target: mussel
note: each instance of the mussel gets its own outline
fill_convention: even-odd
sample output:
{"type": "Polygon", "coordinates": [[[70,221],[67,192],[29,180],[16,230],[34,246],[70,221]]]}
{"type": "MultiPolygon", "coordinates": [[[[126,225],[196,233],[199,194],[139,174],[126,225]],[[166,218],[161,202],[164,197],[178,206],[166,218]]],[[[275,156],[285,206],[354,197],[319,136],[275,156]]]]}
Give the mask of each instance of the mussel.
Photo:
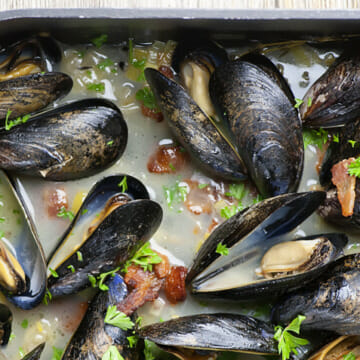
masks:
{"type": "Polygon", "coordinates": [[[11,333],[12,319],[12,314],[9,308],[4,304],[0,303],[0,345],[2,346],[7,345],[11,333]]]}
{"type": "Polygon", "coordinates": [[[275,305],[272,311],[272,321],[277,324],[287,324],[300,313],[306,317],[302,324],[302,328],[308,330],[319,329],[333,331],[341,335],[354,335],[359,334],[360,328],[360,270],[360,254],[354,254],[339,259],[333,263],[327,271],[319,279],[315,280],[306,286],[289,294],[275,305]]]}
{"type": "Polygon", "coordinates": [[[100,291],[93,299],[85,315],[76,331],[72,337],[63,354],[62,360],[71,360],[75,359],[82,360],[97,360],[104,359],[103,355],[107,351],[110,346],[115,346],[124,360],[131,360],[139,359],[141,353],[139,350],[141,346],[140,340],[135,347],[131,348],[127,337],[132,336],[132,330],[123,330],[118,327],[108,324],[104,322],[105,315],[109,306],[115,306],[123,300],[127,294],[127,288],[122,278],[117,273],[115,276],[109,279],[106,284],[110,290],[104,292],[100,291]]]}
{"type": "Polygon", "coordinates": [[[360,100],[360,57],[355,50],[357,45],[353,43],[311,87],[304,96],[303,101],[300,107],[300,113],[304,127],[319,128],[329,128],[342,126],[357,119],[360,114],[359,108],[360,100]]]}
{"type": "Polygon", "coordinates": [[[45,343],[42,343],[37,346],[30,352],[24,356],[21,360],[39,360],[44,349],[45,345],[45,343]]]}
{"type": "Polygon", "coordinates": [[[46,287],[46,270],[44,258],[41,246],[31,219],[27,214],[27,210],[18,196],[12,184],[4,172],[0,172],[0,188],[3,204],[7,210],[4,214],[1,228],[2,228],[0,239],[0,289],[13,304],[24,309],[31,309],[40,303],[43,298],[46,287]]]}
{"type": "Polygon", "coordinates": [[[71,224],[60,241],[58,246],[52,254],[48,263],[49,267],[57,273],[49,273],[48,286],[50,292],[55,296],[71,294],[90,286],[89,275],[96,276],[114,269],[133,256],[137,250],[149,240],[160,224],[162,217],[162,209],[156,202],[149,200],[148,192],[142,183],[135,178],[128,175],[117,175],[107,177],[96,183],[89,193],[71,224]],[[126,188],[119,186],[126,179],[126,188]]]}
{"type": "Polygon", "coordinates": [[[159,106],[176,138],[195,160],[199,161],[205,169],[216,176],[234,180],[241,180],[249,175],[261,194],[266,197],[296,191],[301,177],[303,165],[303,146],[301,124],[293,105],[294,101],[290,89],[274,65],[267,59],[259,54],[235,61],[203,62],[203,57],[194,65],[211,63],[203,73],[208,74],[212,72],[209,85],[212,106],[217,110],[217,114],[224,124],[216,120],[209,104],[207,90],[203,83],[207,84],[208,80],[196,81],[197,72],[192,65],[192,79],[183,81],[187,89],[153,69],[145,69],[145,75],[159,106]],[[197,87],[199,94],[193,90],[198,83],[203,84],[197,87]]]}
{"type": "Polygon", "coordinates": [[[235,215],[215,229],[200,249],[189,272],[187,281],[191,283],[191,288],[194,295],[215,299],[244,300],[261,296],[277,296],[292,289],[302,286],[316,277],[326,270],[334,260],[343,255],[343,249],[347,242],[347,237],[342,234],[324,234],[310,236],[306,238],[289,241],[286,237],[282,236],[292,230],[314,212],[324,199],[325,192],[307,192],[309,193],[288,194],[270,198],[250,207],[235,215]],[[219,243],[227,246],[229,250],[229,255],[220,255],[216,250],[219,243]]]}
{"type": "Polygon", "coordinates": [[[154,324],[141,328],[138,332],[139,336],[145,339],[152,341],[165,350],[175,353],[175,348],[212,351],[229,351],[268,355],[277,353],[276,343],[274,339],[274,332],[273,328],[263,321],[251,317],[235,314],[215,313],[213,314],[204,314],[187,316],[178,318],[164,322],[154,324]]]}
{"type": "Polygon", "coordinates": [[[87,99],[74,102],[40,114],[30,119],[25,123],[14,127],[8,131],[0,131],[0,168],[32,176],[39,176],[45,179],[62,181],[90,176],[110,166],[121,156],[125,149],[127,141],[127,126],[119,109],[112,103],[106,100],[98,99],[87,99]]]}

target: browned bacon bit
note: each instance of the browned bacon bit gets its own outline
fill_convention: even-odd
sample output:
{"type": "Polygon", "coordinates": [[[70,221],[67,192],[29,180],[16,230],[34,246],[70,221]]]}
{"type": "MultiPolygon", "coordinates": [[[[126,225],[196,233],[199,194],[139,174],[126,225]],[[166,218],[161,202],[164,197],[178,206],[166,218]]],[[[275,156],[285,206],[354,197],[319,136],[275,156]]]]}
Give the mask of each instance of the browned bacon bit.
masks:
{"type": "Polygon", "coordinates": [[[159,72],[160,72],[167,77],[171,79],[175,78],[174,77],[174,76],[173,72],[170,67],[166,66],[160,66],[159,68],[159,72]]]}
{"type": "Polygon", "coordinates": [[[332,183],[336,186],[337,190],[337,196],[342,208],[342,215],[345,217],[352,216],[353,212],[355,200],[355,193],[356,177],[348,175],[348,168],[349,164],[356,160],[354,158],[350,158],[341,161],[333,166],[331,170],[332,176],[332,183]]]}
{"type": "Polygon", "coordinates": [[[208,228],[207,232],[210,233],[220,224],[217,220],[218,219],[213,218],[211,223],[208,228]]]}
{"type": "Polygon", "coordinates": [[[47,210],[49,217],[56,217],[58,213],[61,209],[62,208],[68,209],[68,204],[67,195],[64,189],[60,188],[57,188],[53,189],[47,189],[44,194],[44,199],[47,205],[47,210]]]}
{"type": "Polygon", "coordinates": [[[149,172],[154,173],[174,173],[178,171],[183,169],[187,159],[187,155],[180,146],[160,145],[157,149],[155,153],[150,156],[147,166],[149,172]]]}
{"type": "Polygon", "coordinates": [[[171,304],[175,304],[180,301],[184,301],[186,298],[186,293],[185,280],[187,273],[187,269],[182,266],[171,266],[170,274],[166,277],[165,282],[164,288],[165,294],[167,298],[171,304]]]}
{"type": "Polygon", "coordinates": [[[154,119],[157,122],[161,122],[163,119],[163,114],[157,109],[151,109],[142,104],[141,105],[141,111],[144,116],[154,119]]]}
{"type": "Polygon", "coordinates": [[[158,279],[162,279],[166,277],[169,273],[170,269],[170,266],[169,261],[167,256],[155,251],[153,252],[156,252],[162,259],[162,260],[159,264],[155,264],[153,268],[154,268],[155,275],[156,275],[158,279]]]}
{"type": "Polygon", "coordinates": [[[153,272],[144,271],[140,266],[131,265],[128,270],[124,278],[125,283],[132,289],[129,295],[125,298],[123,302],[117,305],[118,310],[126,314],[126,315],[130,315],[137,309],[149,301],[153,301],[158,298],[161,287],[162,287],[163,281],[162,279],[158,279],[155,273],[153,272]]]}

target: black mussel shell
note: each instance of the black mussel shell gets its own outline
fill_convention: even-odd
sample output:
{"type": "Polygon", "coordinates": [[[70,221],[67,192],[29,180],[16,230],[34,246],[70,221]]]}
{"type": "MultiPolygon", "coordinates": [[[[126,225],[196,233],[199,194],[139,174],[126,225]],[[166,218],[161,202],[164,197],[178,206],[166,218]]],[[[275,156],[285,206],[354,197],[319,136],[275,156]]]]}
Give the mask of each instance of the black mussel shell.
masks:
{"type": "Polygon", "coordinates": [[[357,119],[360,114],[360,56],[357,52],[357,45],[352,45],[356,47],[345,51],[334,63],[311,87],[304,96],[303,101],[300,107],[300,114],[303,121],[305,127],[319,128],[317,127],[328,128],[342,126],[357,119]]]}
{"type": "Polygon", "coordinates": [[[9,308],[4,304],[0,303],[0,345],[2,346],[7,345],[11,333],[12,319],[12,314],[9,308]]]}
{"type": "Polygon", "coordinates": [[[232,146],[220,132],[214,123],[199,107],[183,87],[154,69],[148,68],[144,70],[146,78],[155,96],[157,103],[165,117],[172,132],[177,139],[199,165],[212,175],[233,180],[241,180],[245,179],[245,170],[241,160],[232,146]]]}
{"type": "Polygon", "coordinates": [[[108,324],[104,322],[105,315],[109,306],[115,306],[123,301],[127,294],[127,288],[122,278],[117,274],[110,278],[106,283],[110,290],[103,292],[102,290],[93,298],[87,311],[77,330],[72,337],[63,354],[62,360],[71,360],[76,359],[81,360],[92,359],[100,360],[110,346],[115,346],[124,360],[135,360],[141,357],[139,349],[140,341],[135,348],[130,348],[127,337],[134,335],[132,330],[123,330],[118,327],[108,324]]]}
{"type": "Polygon", "coordinates": [[[360,254],[352,254],[337,260],[319,280],[315,280],[304,288],[295,291],[291,293],[275,305],[272,311],[272,322],[278,324],[287,324],[300,313],[307,318],[302,322],[302,329],[311,330],[317,329],[333,331],[341,335],[354,335],[359,334],[360,326],[360,254]]]}
{"type": "MultiPolygon", "coordinates": [[[[300,286],[306,281],[310,281],[315,275],[319,276],[321,272],[325,270],[329,263],[319,265],[309,271],[272,279],[256,278],[256,270],[267,250],[277,244],[287,240],[280,235],[288,233],[313,213],[325,197],[325,192],[307,192],[309,193],[290,194],[282,195],[265,200],[233,216],[214,231],[201,247],[189,272],[187,281],[191,283],[191,288],[194,295],[209,299],[224,299],[237,301],[266,296],[277,296],[289,290],[300,286]],[[229,249],[229,255],[219,255],[216,250],[219,243],[226,245],[229,249]],[[249,271],[249,267],[253,269],[252,275],[245,279],[237,275],[243,272],[243,265],[245,273],[249,271]]],[[[332,261],[341,255],[347,240],[346,236],[341,234],[327,234],[321,236],[327,238],[334,246],[328,259],[332,261]]],[[[319,236],[312,236],[303,240],[311,240],[319,236]]]]}
{"type": "Polygon", "coordinates": [[[154,324],[144,327],[139,330],[139,336],[145,339],[152,341],[165,349],[168,347],[175,347],[206,350],[243,352],[258,354],[277,354],[277,346],[273,337],[274,335],[273,328],[261,320],[246,316],[234,314],[217,313],[213,314],[202,314],[182,317],[160,323],[154,324]]]}
{"type": "Polygon", "coordinates": [[[68,75],[61,73],[47,73],[43,74],[37,73],[0,82],[0,119],[4,120],[10,110],[11,114],[7,117],[10,119],[16,118],[42,109],[54,101],[68,94],[72,88],[73,84],[72,80],[68,75]]]}
{"type": "Polygon", "coordinates": [[[258,65],[239,59],[222,65],[215,69],[209,84],[211,98],[222,116],[225,116],[229,123],[230,129],[234,136],[239,154],[247,169],[250,177],[263,197],[268,197],[296,191],[298,187],[302,173],[303,166],[304,150],[301,123],[292,103],[279,85],[277,81],[258,65]]]}
{"type": "Polygon", "coordinates": [[[44,349],[45,345],[45,343],[41,343],[36,347],[29,353],[22,358],[21,360],[39,360],[44,349]]]}
{"type": "Polygon", "coordinates": [[[111,102],[101,99],[87,99],[74,102],[36,116],[30,119],[25,123],[14,127],[10,130],[0,132],[0,168],[28,175],[41,177],[45,179],[60,181],[76,179],[93,175],[112,165],[124,152],[127,141],[127,126],[119,109],[111,102]]]}

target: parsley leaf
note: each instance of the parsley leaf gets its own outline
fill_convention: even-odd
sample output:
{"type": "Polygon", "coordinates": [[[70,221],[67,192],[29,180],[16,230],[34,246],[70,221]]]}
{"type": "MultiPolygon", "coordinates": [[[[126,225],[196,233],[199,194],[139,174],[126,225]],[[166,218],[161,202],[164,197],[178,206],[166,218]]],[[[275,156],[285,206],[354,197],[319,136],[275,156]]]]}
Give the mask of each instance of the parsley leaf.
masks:
{"type": "Polygon", "coordinates": [[[162,258],[155,252],[150,248],[150,244],[146,243],[143,247],[141,247],[131,259],[126,262],[122,271],[126,273],[128,269],[128,268],[132,263],[138,265],[142,267],[144,271],[152,271],[152,267],[154,264],[158,264],[162,262],[162,258]]]}
{"type": "Polygon", "coordinates": [[[138,341],[138,337],[136,336],[131,336],[127,337],[127,339],[129,343],[129,347],[131,348],[135,347],[138,341]]]}
{"type": "Polygon", "coordinates": [[[304,101],[302,99],[296,98],[295,97],[295,102],[296,102],[294,106],[294,108],[299,108],[300,106],[304,101]]]}
{"type": "Polygon", "coordinates": [[[216,254],[217,253],[221,255],[227,256],[229,254],[229,250],[226,245],[222,244],[223,243],[218,243],[216,250],[216,254]]]}
{"type": "Polygon", "coordinates": [[[99,275],[97,279],[99,280],[98,286],[100,290],[105,291],[109,290],[108,286],[104,284],[104,281],[108,278],[106,277],[110,276],[114,277],[116,272],[117,273],[120,269],[120,267],[117,268],[108,272],[102,273],[99,275]]]}
{"type": "Polygon", "coordinates": [[[339,134],[337,133],[338,134],[333,134],[332,137],[332,141],[338,143],[339,143],[339,134]]]}
{"type": "Polygon", "coordinates": [[[51,293],[47,288],[46,291],[45,295],[43,299],[43,303],[46,305],[48,305],[48,304],[52,299],[52,295],[51,293]]]}
{"type": "Polygon", "coordinates": [[[71,270],[72,273],[75,273],[75,267],[72,265],[68,265],[67,268],[71,270]]]}
{"type": "Polygon", "coordinates": [[[306,149],[309,145],[313,145],[317,146],[321,151],[323,146],[328,140],[328,132],[322,128],[318,129],[320,130],[312,129],[307,129],[303,130],[303,134],[304,148],[306,149]]]}
{"type": "Polygon", "coordinates": [[[354,148],[357,142],[358,141],[352,140],[348,140],[348,143],[350,143],[352,147],[353,148],[354,148]]]}
{"type": "Polygon", "coordinates": [[[275,326],[275,331],[274,338],[278,343],[278,351],[282,356],[282,360],[286,360],[290,358],[290,354],[293,353],[297,356],[297,347],[308,344],[308,340],[295,336],[290,333],[291,332],[295,333],[299,335],[300,331],[300,326],[302,322],[307,318],[299,314],[285,329],[281,326],[275,326]]]}
{"type": "Polygon", "coordinates": [[[60,360],[62,356],[63,352],[63,350],[59,348],[57,348],[54,346],[52,346],[53,352],[53,354],[51,360],[60,360]]]}
{"type": "Polygon", "coordinates": [[[97,37],[92,39],[91,42],[98,48],[100,48],[103,44],[107,42],[108,38],[108,36],[107,34],[103,34],[97,37]]]}
{"type": "Polygon", "coordinates": [[[117,327],[123,330],[127,330],[132,329],[135,325],[127,315],[123,313],[118,310],[117,309],[116,305],[111,305],[109,306],[108,306],[104,321],[107,324],[109,324],[117,327]]]}
{"type": "Polygon", "coordinates": [[[351,176],[355,176],[359,178],[360,178],[360,157],[357,157],[355,161],[351,162],[348,167],[348,174],[351,176]]]}
{"type": "Polygon", "coordinates": [[[103,92],[105,91],[105,87],[104,83],[100,83],[102,82],[98,83],[91,83],[87,85],[87,89],[90,90],[98,92],[103,92]]]}
{"type": "Polygon", "coordinates": [[[124,360],[124,359],[119,352],[117,348],[113,345],[111,345],[103,355],[102,358],[102,360],[124,360]]]}
{"type": "Polygon", "coordinates": [[[309,97],[307,103],[307,105],[309,108],[312,104],[312,99],[313,98],[309,97]]]}
{"type": "Polygon", "coordinates": [[[155,345],[154,343],[150,341],[145,339],[144,344],[144,352],[145,360],[154,360],[155,358],[154,354],[153,353],[153,349],[155,345]]]}
{"type": "Polygon", "coordinates": [[[51,274],[54,278],[58,278],[59,276],[57,272],[53,269],[49,267],[49,270],[51,274]]]}
{"type": "Polygon", "coordinates": [[[95,288],[97,286],[97,282],[95,276],[91,274],[88,274],[88,278],[91,284],[91,286],[95,288]]]}
{"type": "Polygon", "coordinates": [[[75,216],[74,215],[71,211],[67,211],[65,207],[63,205],[60,210],[57,214],[57,217],[64,218],[64,219],[68,218],[71,222],[73,220],[75,216]]]}
{"type": "Polygon", "coordinates": [[[171,209],[173,208],[173,204],[176,203],[178,204],[185,201],[187,196],[188,191],[187,186],[183,185],[180,185],[180,181],[178,179],[173,186],[163,186],[163,189],[165,197],[166,202],[169,208],[171,209]]]}
{"type": "Polygon", "coordinates": [[[160,112],[160,110],[157,105],[155,97],[152,91],[149,87],[144,87],[144,88],[137,91],[136,94],[136,99],[141,102],[142,102],[144,106],[152,110],[156,110],[156,112],[160,112]]]}
{"type": "Polygon", "coordinates": [[[25,329],[28,327],[28,320],[26,319],[24,319],[21,324],[21,327],[25,329]]]}
{"type": "Polygon", "coordinates": [[[343,359],[346,360],[356,360],[356,355],[355,357],[354,353],[350,352],[346,354],[343,356],[343,359]]]}
{"type": "Polygon", "coordinates": [[[127,176],[124,176],[122,180],[120,180],[122,181],[118,183],[118,187],[122,188],[121,189],[122,194],[123,193],[127,191],[128,187],[127,180],[127,176]]]}
{"type": "Polygon", "coordinates": [[[225,207],[221,209],[220,213],[221,217],[228,219],[230,218],[240,211],[243,210],[243,207],[241,203],[238,204],[238,205],[226,206],[225,207]]]}
{"type": "Polygon", "coordinates": [[[207,187],[208,186],[210,185],[206,183],[201,183],[203,184],[198,184],[198,188],[201,189],[203,189],[207,187]]]}
{"type": "Polygon", "coordinates": [[[24,115],[23,117],[19,117],[15,119],[11,120],[9,120],[9,118],[12,112],[11,110],[8,110],[6,115],[5,122],[5,130],[7,131],[11,129],[13,127],[23,123],[26,123],[30,117],[30,115],[24,115]]]}
{"type": "Polygon", "coordinates": [[[247,192],[243,183],[239,184],[231,184],[229,187],[229,192],[226,192],[225,195],[228,196],[233,197],[239,201],[243,199],[247,192]]]}
{"type": "Polygon", "coordinates": [[[83,260],[83,256],[81,252],[79,251],[76,252],[77,256],[77,260],[80,262],[84,261],[83,260]]]}
{"type": "Polygon", "coordinates": [[[137,81],[143,81],[147,80],[145,78],[144,71],[146,66],[147,58],[137,59],[134,58],[133,43],[133,39],[130,38],[129,41],[129,64],[133,65],[136,68],[140,70],[140,75],[138,76],[137,81]]]}
{"type": "Polygon", "coordinates": [[[107,67],[113,66],[114,64],[114,63],[111,59],[107,58],[102,61],[98,63],[100,64],[95,65],[100,69],[100,70],[105,71],[107,67]]]}

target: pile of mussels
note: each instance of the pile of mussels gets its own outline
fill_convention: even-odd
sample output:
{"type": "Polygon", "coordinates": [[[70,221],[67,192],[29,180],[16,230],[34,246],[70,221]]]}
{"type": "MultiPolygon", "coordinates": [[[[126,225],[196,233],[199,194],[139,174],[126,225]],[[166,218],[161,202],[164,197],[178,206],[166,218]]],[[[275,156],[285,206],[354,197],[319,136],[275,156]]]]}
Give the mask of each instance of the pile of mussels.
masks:
{"type": "MultiPolygon", "coordinates": [[[[360,140],[358,113],[360,96],[360,57],[349,49],[315,82],[305,96],[299,111],[294,107],[294,96],[286,81],[269,59],[259,53],[250,53],[231,62],[225,50],[212,42],[205,41],[197,44],[178,44],[172,58],[172,67],[175,75],[171,78],[152,68],[145,69],[146,79],[173,134],[196,162],[209,174],[234,181],[250,180],[265,199],[234,215],[214,230],[197,253],[186,280],[193,296],[210,300],[247,301],[267,297],[275,304],[271,316],[271,323],[286,325],[300,313],[306,317],[302,327],[309,344],[301,348],[294,357],[305,359],[322,347],[313,357],[339,358],[350,352],[358,353],[360,326],[360,255],[343,255],[347,237],[341,233],[318,234],[294,239],[285,236],[317,210],[327,221],[360,229],[360,190],[358,181],[353,183],[354,200],[352,215],[343,216],[337,188],[332,184],[331,170],[341,161],[358,157],[358,151],[347,140],[360,140]],[[320,178],[325,191],[296,193],[302,175],[304,159],[303,127],[340,128],[339,142],[330,144],[323,161],[320,178]],[[239,274],[250,265],[258,275],[256,280],[248,280],[239,274]],[[219,254],[216,250],[220,242],[230,250],[228,255],[219,254]]],[[[61,52],[54,40],[47,36],[34,36],[5,48],[6,58],[0,65],[0,116],[3,122],[0,132],[0,168],[7,171],[55,180],[71,180],[92,175],[112,165],[124,152],[127,141],[127,127],[119,109],[108,100],[86,99],[48,110],[41,110],[72,89],[70,76],[52,71],[53,65],[61,59],[61,52]],[[32,113],[30,120],[7,130],[8,121],[32,113]]],[[[96,276],[122,265],[153,236],[162,221],[162,208],[151,200],[145,186],[137,179],[127,175],[127,189],[121,190],[118,185],[126,175],[115,175],[104,178],[94,185],[46,264],[32,221],[10,177],[2,171],[1,179],[20,205],[26,226],[20,234],[6,242],[0,239],[0,288],[10,302],[23,309],[32,309],[41,302],[47,289],[54,297],[74,294],[90,286],[89,275],[96,276]],[[65,255],[62,249],[71,234],[79,239],[77,249],[84,255],[80,262],[76,252],[65,255]],[[54,269],[57,274],[47,272],[47,267],[54,269]]],[[[217,313],[182,317],[136,329],[136,334],[183,359],[198,356],[207,358],[215,351],[230,351],[268,355],[278,354],[273,325],[249,316],[217,313]]],[[[108,291],[97,293],[64,352],[62,359],[101,359],[110,345],[115,346],[124,359],[142,358],[141,341],[131,349],[127,339],[133,332],[104,323],[106,309],[123,301],[129,291],[119,273],[107,280],[108,291]]],[[[6,345],[10,336],[12,315],[6,304],[0,304],[0,344],[6,345]]],[[[44,345],[40,345],[24,358],[39,359],[44,345]]]]}

